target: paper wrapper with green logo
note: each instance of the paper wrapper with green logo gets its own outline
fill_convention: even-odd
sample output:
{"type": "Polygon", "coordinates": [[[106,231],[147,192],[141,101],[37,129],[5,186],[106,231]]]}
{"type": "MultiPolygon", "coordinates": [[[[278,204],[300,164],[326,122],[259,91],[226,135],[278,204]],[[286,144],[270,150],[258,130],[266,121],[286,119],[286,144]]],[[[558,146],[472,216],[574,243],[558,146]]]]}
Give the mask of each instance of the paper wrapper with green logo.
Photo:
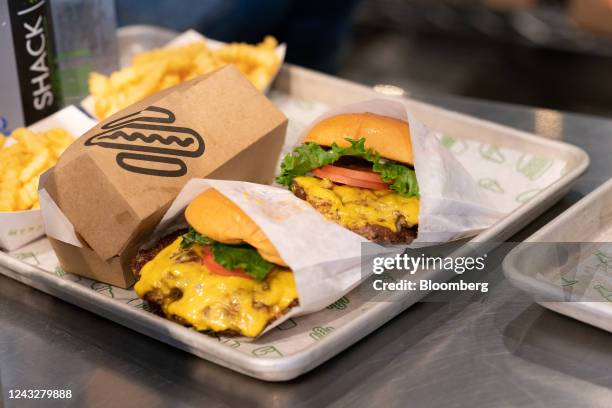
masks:
{"type": "Polygon", "coordinates": [[[118,112],[86,133],[63,154],[55,168],[47,173],[40,192],[42,212],[49,237],[64,269],[70,272],[122,287],[129,287],[135,281],[128,265],[139,243],[148,236],[185,183],[193,177],[208,177],[269,183],[274,176],[276,159],[283,144],[287,119],[231,65],[209,74],[170,88],[118,112]]]}
{"type": "Polygon", "coordinates": [[[185,209],[199,194],[213,187],[232,201],[255,222],[274,246],[282,258],[292,270],[299,298],[299,305],[291,309],[268,326],[267,331],[294,316],[315,312],[323,309],[349,292],[363,280],[362,271],[361,245],[366,239],[324,218],[306,202],[294,196],[290,191],[270,186],[244,182],[203,179],[193,179],[188,182],[167,211],[147,245],[154,245],[170,231],[187,225],[184,216],[185,209]]]}
{"type": "Polygon", "coordinates": [[[498,211],[489,199],[481,191],[477,182],[449,150],[439,134],[422,123],[407,108],[403,103],[392,99],[373,99],[336,108],[321,115],[302,132],[302,139],[316,123],[335,115],[350,113],[372,113],[398,119],[409,123],[412,146],[415,161],[414,166],[419,186],[420,197],[419,222],[417,238],[412,242],[416,245],[446,242],[472,236],[489,227],[502,217],[503,213],[498,211]]]}

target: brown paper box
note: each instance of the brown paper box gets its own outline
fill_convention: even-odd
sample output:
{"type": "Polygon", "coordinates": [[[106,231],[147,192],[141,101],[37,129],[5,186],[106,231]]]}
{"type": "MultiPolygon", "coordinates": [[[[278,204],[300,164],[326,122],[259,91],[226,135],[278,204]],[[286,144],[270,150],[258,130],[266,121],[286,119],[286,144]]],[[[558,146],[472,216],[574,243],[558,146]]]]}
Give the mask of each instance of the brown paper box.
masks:
{"type": "Polygon", "coordinates": [[[80,248],[49,237],[51,245],[57,255],[58,259],[64,270],[89,278],[116,286],[126,288],[130,286],[136,281],[130,269],[130,265],[131,261],[135,255],[136,251],[125,251],[121,256],[117,256],[107,260],[101,258],[92,250],[86,247],[80,248]]]}
{"type": "Polygon", "coordinates": [[[52,242],[62,264],[67,271],[124,287],[130,286],[135,280],[127,271],[125,253],[133,254],[135,250],[149,235],[186,181],[195,177],[243,180],[267,184],[273,180],[276,161],[284,141],[287,119],[264,95],[260,93],[232,65],[156,94],[117,113],[99,124],[76,141],[62,156],[43,186],[71,223],[88,248],[83,249],[64,243],[52,242]],[[102,261],[108,268],[102,268],[102,261]]]}
{"type": "Polygon", "coordinates": [[[612,4],[607,0],[573,0],[570,4],[570,15],[579,27],[593,32],[599,34],[603,34],[612,35],[612,4]]]}

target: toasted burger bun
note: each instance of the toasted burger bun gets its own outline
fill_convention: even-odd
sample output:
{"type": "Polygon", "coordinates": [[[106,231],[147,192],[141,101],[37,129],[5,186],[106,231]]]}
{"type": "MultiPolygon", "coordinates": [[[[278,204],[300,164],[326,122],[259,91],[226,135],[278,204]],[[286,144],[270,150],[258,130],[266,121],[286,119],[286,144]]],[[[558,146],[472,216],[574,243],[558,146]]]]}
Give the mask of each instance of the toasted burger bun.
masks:
{"type": "Polygon", "coordinates": [[[189,204],[185,211],[186,220],[196,231],[216,241],[227,244],[235,244],[246,243],[256,248],[262,257],[268,261],[278,265],[288,267],[275,248],[263,232],[236,204],[216,190],[211,188],[202,193],[189,204]]]}
{"type": "Polygon", "coordinates": [[[315,125],[305,137],[304,142],[313,142],[323,146],[331,146],[334,142],[343,148],[351,145],[345,138],[356,140],[366,138],[365,146],[376,151],[384,158],[407,164],[413,165],[414,161],[409,127],[408,123],[397,119],[371,113],[353,113],[333,116],[323,120],[315,125]]]}

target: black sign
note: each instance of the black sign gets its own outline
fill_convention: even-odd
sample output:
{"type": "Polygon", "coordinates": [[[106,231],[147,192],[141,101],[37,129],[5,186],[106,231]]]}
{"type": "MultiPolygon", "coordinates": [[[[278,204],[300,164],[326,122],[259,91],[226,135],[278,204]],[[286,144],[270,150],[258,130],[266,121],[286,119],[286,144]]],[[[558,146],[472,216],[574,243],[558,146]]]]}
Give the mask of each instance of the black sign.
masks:
{"type": "Polygon", "coordinates": [[[15,53],[18,72],[25,123],[27,125],[35,122],[58,110],[61,104],[57,71],[57,63],[55,59],[52,27],[49,6],[46,0],[8,0],[15,53]]]}

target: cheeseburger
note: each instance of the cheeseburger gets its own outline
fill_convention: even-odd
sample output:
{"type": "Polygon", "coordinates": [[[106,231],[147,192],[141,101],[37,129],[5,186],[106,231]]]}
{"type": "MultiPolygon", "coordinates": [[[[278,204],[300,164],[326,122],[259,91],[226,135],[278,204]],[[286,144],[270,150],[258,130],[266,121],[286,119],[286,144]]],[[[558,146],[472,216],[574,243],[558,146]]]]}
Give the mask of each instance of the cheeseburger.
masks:
{"type": "Polygon", "coordinates": [[[298,304],[298,296],[292,272],[263,232],[236,204],[214,189],[209,189],[194,199],[185,210],[185,217],[190,229],[165,237],[153,248],[140,251],[131,266],[139,280],[135,285],[135,290],[155,311],[171,320],[200,331],[255,337],[261,333],[267,325],[298,304]]]}
{"type": "Polygon", "coordinates": [[[306,201],[327,218],[374,242],[381,243],[409,243],[417,236],[419,201],[419,189],[414,168],[414,161],[409,126],[407,122],[393,118],[370,113],[353,113],[333,116],[319,122],[305,135],[304,143],[285,156],[281,164],[280,175],[275,179],[278,183],[289,187],[296,196],[306,201]]]}

